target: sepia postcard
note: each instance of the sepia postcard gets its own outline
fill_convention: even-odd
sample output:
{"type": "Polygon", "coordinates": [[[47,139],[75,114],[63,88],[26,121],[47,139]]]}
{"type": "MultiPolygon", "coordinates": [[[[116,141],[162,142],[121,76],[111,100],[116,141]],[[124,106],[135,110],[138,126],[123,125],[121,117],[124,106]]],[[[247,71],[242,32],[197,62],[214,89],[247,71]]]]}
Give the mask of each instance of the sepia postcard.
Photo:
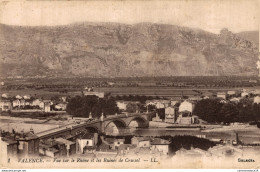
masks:
{"type": "Polygon", "coordinates": [[[0,163],[1,169],[98,169],[102,168],[115,169],[250,169],[257,172],[260,165],[260,69],[259,46],[259,0],[78,0],[59,0],[55,1],[45,0],[0,0],[0,144],[1,148],[0,163]]]}

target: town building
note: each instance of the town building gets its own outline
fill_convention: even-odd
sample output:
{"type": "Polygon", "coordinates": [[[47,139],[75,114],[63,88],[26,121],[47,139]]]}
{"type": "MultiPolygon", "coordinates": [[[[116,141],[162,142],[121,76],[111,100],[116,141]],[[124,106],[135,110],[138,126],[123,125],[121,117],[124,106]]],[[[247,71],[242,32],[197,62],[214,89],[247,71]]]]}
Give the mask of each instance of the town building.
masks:
{"type": "Polygon", "coordinates": [[[133,137],[131,140],[131,144],[133,144],[140,148],[141,147],[145,147],[149,148],[150,146],[150,138],[148,137],[133,137]]]}
{"type": "Polygon", "coordinates": [[[194,116],[186,116],[184,117],[181,115],[180,114],[176,121],[177,124],[188,125],[196,123],[198,120],[198,118],[194,116]]]}
{"type": "Polygon", "coordinates": [[[44,109],[44,102],[43,101],[39,99],[36,99],[32,101],[32,106],[37,107],[41,108],[39,109],[44,109]]]}
{"type": "Polygon", "coordinates": [[[99,98],[104,98],[105,93],[103,92],[99,92],[84,90],[83,92],[84,97],[85,96],[97,96],[99,98]]]}
{"type": "Polygon", "coordinates": [[[76,146],[75,142],[70,141],[66,139],[60,137],[60,138],[53,139],[60,144],[64,144],[66,148],[66,154],[68,158],[70,155],[76,154],[76,146]]]}
{"type": "Polygon", "coordinates": [[[217,97],[225,100],[226,98],[226,93],[224,92],[218,92],[217,95],[217,97]]]}
{"type": "Polygon", "coordinates": [[[0,112],[3,111],[7,111],[12,110],[12,103],[8,100],[0,100],[0,112]]]}
{"type": "Polygon", "coordinates": [[[139,105],[141,103],[138,101],[127,101],[119,100],[121,101],[116,101],[117,107],[121,110],[126,111],[127,109],[127,105],[131,104],[135,104],[139,105]]]}
{"type": "Polygon", "coordinates": [[[112,149],[117,149],[119,146],[124,144],[125,140],[126,139],[115,139],[114,138],[113,143],[112,149]]]}
{"type": "Polygon", "coordinates": [[[18,153],[24,156],[31,156],[38,155],[39,153],[39,138],[34,134],[33,129],[32,131],[18,135],[16,140],[18,141],[18,153]]]}
{"type": "Polygon", "coordinates": [[[55,105],[55,109],[59,110],[64,111],[66,110],[67,104],[63,103],[58,103],[60,104],[55,105]]]}
{"type": "Polygon", "coordinates": [[[39,154],[42,156],[53,157],[51,158],[58,157],[67,157],[76,153],[76,147],[75,143],[70,141],[63,138],[56,138],[54,139],[48,139],[40,142],[39,145],[39,154]]]}
{"type": "Polygon", "coordinates": [[[20,102],[20,107],[22,107],[26,106],[26,101],[23,99],[21,99],[20,102]]]}
{"type": "Polygon", "coordinates": [[[181,103],[179,107],[179,113],[186,114],[190,116],[192,115],[193,109],[193,104],[187,101],[185,101],[181,103]]]}
{"type": "Polygon", "coordinates": [[[44,112],[50,112],[51,110],[51,103],[49,102],[44,102],[44,112]]]}
{"type": "Polygon", "coordinates": [[[170,142],[167,140],[166,140],[159,138],[153,138],[155,139],[151,139],[151,149],[153,150],[157,149],[158,151],[163,153],[164,154],[168,154],[169,152],[169,146],[170,142]]]}
{"type": "Polygon", "coordinates": [[[232,96],[234,96],[236,93],[236,91],[232,90],[228,91],[227,90],[227,95],[232,96]]]}
{"type": "Polygon", "coordinates": [[[228,101],[232,102],[237,103],[240,101],[240,98],[234,97],[235,98],[232,98],[228,101]]]}
{"type": "Polygon", "coordinates": [[[192,103],[185,100],[185,101],[180,104],[179,108],[179,112],[178,117],[176,121],[176,123],[185,125],[192,124],[196,123],[198,121],[197,117],[192,115],[193,110],[193,106],[194,107],[192,103]]]}
{"type": "Polygon", "coordinates": [[[255,89],[253,93],[256,95],[260,95],[260,89],[255,89]]]}
{"type": "Polygon", "coordinates": [[[260,102],[260,96],[256,96],[255,98],[254,96],[254,101],[253,102],[257,104],[259,104],[260,102]]]}
{"type": "Polygon", "coordinates": [[[245,91],[244,90],[241,94],[241,97],[244,97],[249,96],[249,92],[245,91]]]}
{"type": "Polygon", "coordinates": [[[8,94],[4,93],[0,96],[3,98],[8,98],[9,97],[8,94]]]}
{"type": "Polygon", "coordinates": [[[170,100],[147,100],[146,102],[146,106],[153,105],[157,108],[155,109],[160,109],[168,107],[170,104],[170,100]]]}
{"type": "Polygon", "coordinates": [[[15,136],[6,137],[2,137],[1,135],[0,140],[0,144],[1,156],[0,160],[1,158],[4,161],[8,161],[6,160],[10,157],[17,157],[18,151],[17,152],[18,148],[18,143],[15,139],[15,136]]]}
{"type": "Polygon", "coordinates": [[[128,155],[132,153],[133,153],[133,152],[136,147],[136,145],[130,144],[123,144],[119,145],[117,149],[118,151],[118,155],[125,156],[123,155],[128,155]]]}
{"type": "Polygon", "coordinates": [[[25,95],[22,97],[26,100],[28,100],[32,97],[29,95],[25,95]]]}
{"type": "Polygon", "coordinates": [[[173,107],[169,107],[165,108],[165,122],[168,123],[174,123],[175,121],[175,108],[173,107]]]}
{"type": "Polygon", "coordinates": [[[86,133],[81,136],[81,137],[76,140],[76,152],[77,154],[94,153],[96,148],[96,144],[98,144],[94,141],[98,140],[94,138],[97,137],[97,133],[95,134],[90,133],[86,133]]]}
{"type": "Polygon", "coordinates": [[[22,96],[18,95],[17,94],[15,98],[18,99],[22,99],[22,96]]]}

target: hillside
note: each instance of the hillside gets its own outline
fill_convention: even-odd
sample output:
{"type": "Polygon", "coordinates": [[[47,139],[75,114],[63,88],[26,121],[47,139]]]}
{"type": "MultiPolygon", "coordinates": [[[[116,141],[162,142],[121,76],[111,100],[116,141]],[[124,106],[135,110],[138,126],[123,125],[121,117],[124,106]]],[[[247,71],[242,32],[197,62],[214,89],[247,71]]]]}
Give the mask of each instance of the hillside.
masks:
{"type": "Polygon", "coordinates": [[[2,77],[15,76],[36,76],[73,77],[77,76],[96,77],[112,77],[149,76],[176,76],[235,75],[257,75],[256,63],[258,59],[258,45],[251,40],[247,40],[242,35],[238,36],[224,28],[219,35],[196,29],[169,25],[146,23],[131,25],[112,23],[82,23],[66,26],[44,27],[25,27],[0,25],[0,72],[2,77]]]}

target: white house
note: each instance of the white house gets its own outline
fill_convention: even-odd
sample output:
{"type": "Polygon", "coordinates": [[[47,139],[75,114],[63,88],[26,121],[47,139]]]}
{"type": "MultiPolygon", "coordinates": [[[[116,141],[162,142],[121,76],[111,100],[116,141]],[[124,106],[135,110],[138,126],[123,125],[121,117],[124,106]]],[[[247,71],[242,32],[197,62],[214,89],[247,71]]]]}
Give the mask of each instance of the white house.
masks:
{"type": "Polygon", "coordinates": [[[22,99],[22,96],[18,95],[16,95],[16,99],[22,99]]]}
{"type": "Polygon", "coordinates": [[[58,103],[60,104],[55,105],[55,108],[59,110],[64,110],[62,111],[66,110],[67,104],[62,103],[58,103]]]}
{"type": "Polygon", "coordinates": [[[94,149],[95,144],[96,146],[95,140],[93,134],[89,133],[85,133],[84,135],[76,140],[76,153],[80,154],[89,153],[93,153],[94,149]]]}
{"type": "Polygon", "coordinates": [[[6,100],[0,100],[0,110],[3,111],[7,111],[12,109],[12,105],[10,101],[6,100]]]}
{"type": "Polygon", "coordinates": [[[170,102],[170,100],[147,100],[146,102],[146,106],[151,105],[155,105],[157,109],[159,109],[164,108],[169,106],[170,102]]]}
{"type": "Polygon", "coordinates": [[[51,111],[50,104],[51,106],[50,102],[44,102],[44,112],[50,112],[51,111]]]}
{"type": "Polygon", "coordinates": [[[26,101],[23,99],[21,99],[20,102],[20,106],[24,107],[26,105],[26,101]]]}
{"type": "Polygon", "coordinates": [[[8,98],[8,95],[5,93],[4,93],[0,96],[3,98],[8,98]]]}
{"type": "Polygon", "coordinates": [[[165,122],[170,123],[174,123],[175,121],[175,109],[172,107],[169,107],[165,108],[165,122]]]}
{"type": "Polygon", "coordinates": [[[104,92],[100,92],[88,91],[83,91],[84,96],[94,96],[92,95],[99,97],[100,98],[104,98],[105,94],[104,92]]]}
{"type": "Polygon", "coordinates": [[[39,99],[35,99],[34,101],[33,99],[32,106],[39,106],[42,110],[44,107],[44,102],[39,99]]]}
{"type": "Polygon", "coordinates": [[[218,92],[217,95],[218,98],[226,99],[226,93],[224,92],[218,92]]]}
{"type": "Polygon", "coordinates": [[[32,97],[29,95],[25,95],[22,97],[26,100],[28,100],[32,97]]]}
{"type": "Polygon", "coordinates": [[[260,102],[260,96],[256,96],[255,98],[254,96],[254,103],[259,104],[260,102]]]}
{"type": "Polygon", "coordinates": [[[13,107],[20,107],[21,106],[20,101],[21,100],[14,100],[12,103],[13,107]]]}
{"type": "Polygon", "coordinates": [[[121,110],[126,110],[126,107],[128,103],[127,103],[124,101],[116,101],[117,107],[121,110]]]}
{"type": "Polygon", "coordinates": [[[228,93],[226,94],[231,95],[235,95],[236,93],[236,91],[232,90],[226,92],[228,93]]]}
{"type": "Polygon", "coordinates": [[[181,103],[179,107],[179,112],[183,112],[187,111],[191,113],[193,112],[193,104],[187,101],[185,101],[181,103]]]}
{"type": "Polygon", "coordinates": [[[229,100],[232,102],[237,103],[240,101],[240,98],[235,97],[229,100]]]}
{"type": "Polygon", "coordinates": [[[244,92],[241,93],[241,97],[244,97],[249,96],[249,93],[244,91],[244,92]]]}

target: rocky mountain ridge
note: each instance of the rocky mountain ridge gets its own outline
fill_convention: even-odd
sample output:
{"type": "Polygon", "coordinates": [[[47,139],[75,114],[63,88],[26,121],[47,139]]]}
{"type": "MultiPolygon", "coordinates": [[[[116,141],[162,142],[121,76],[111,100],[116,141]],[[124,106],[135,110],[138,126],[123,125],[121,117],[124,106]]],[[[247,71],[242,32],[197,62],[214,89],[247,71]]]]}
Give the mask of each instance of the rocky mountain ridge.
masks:
{"type": "MultiPolygon", "coordinates": [[[[81,23],[66,26],[44,27],[32,27],[0,25],[0,73],[2,77],[12,77],[16,76],[27,77],[43,76],[62,77],[75,77],[79,76],[92,77],[124,77],[147,76],[203,76],[244,75],[258,75],[258,71],[256,67],[256,63],[258,59],[258,48],[259,43],[252,40],[247,40],[247,34],[243,33],[242,35],[232,33],[226,29],[222,29],[219,35],[197,29],[170,25],[147,23],[141,23],[130,25],[115,23],[81,23]]],[[[253,33],[258,35],[258,31],[253,33]]]]}

